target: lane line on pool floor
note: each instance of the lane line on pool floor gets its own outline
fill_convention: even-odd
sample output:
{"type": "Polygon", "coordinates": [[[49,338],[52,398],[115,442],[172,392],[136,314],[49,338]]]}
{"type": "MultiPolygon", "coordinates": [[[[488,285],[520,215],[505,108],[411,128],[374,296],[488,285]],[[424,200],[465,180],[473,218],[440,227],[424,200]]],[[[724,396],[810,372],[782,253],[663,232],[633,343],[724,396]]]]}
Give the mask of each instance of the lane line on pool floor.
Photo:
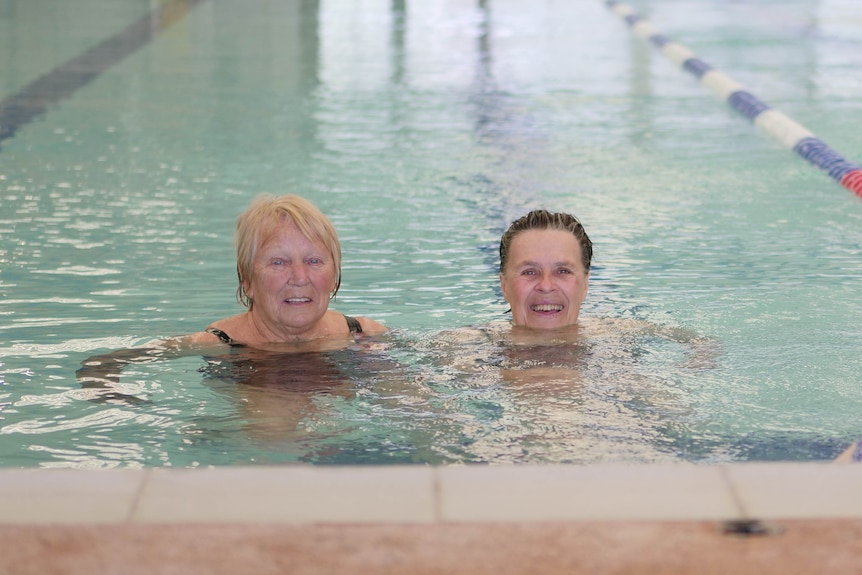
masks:
{"type": "Polygon", "coordinates": [[[650,42],[665,56],[684,70],[695,76],[700,83],[711,90],[748,118],[759,128],[812,164],[826,172],[842,186],[862,197],[862,166],[848,160],[807,129],[784,114],[761,101],[741,84],[726,74],[714,68],[685,46],[672,41],[630,6],[617,0],[604,0],[605,5],[627,23],[636,35],[650,42]]]}
{"type": "Polygon", "coordinates": [[[121,31],[43,75],[18,91],[0,101],[0,143],[15,136],[18,130],[72,95],[78,90],[139,49],[184,17],[195,7],[206,0],[172,0],[151,11],[121,31]]]}

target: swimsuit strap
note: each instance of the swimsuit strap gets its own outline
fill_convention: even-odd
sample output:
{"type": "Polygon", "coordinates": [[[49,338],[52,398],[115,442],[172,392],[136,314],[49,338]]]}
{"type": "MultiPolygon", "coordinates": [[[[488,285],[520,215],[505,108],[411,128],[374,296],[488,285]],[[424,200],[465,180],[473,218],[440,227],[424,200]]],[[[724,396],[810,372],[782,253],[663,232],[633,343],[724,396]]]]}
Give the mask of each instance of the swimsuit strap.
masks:
{"type": "Polygon", "coordinates": [[[354,317],[344,315],[345,319],[349,328],[350,333],[362,333],[362,328],[360,322],[354,317]]]}
{"type": "MultiPolygon", "coordinates": [[[[345,319],[347,323],[350,333],[362,333],[362,328],[360,322],[354,317],[344,315],[345,319]]],[[[233,346],[234,343],[232,338],[225,332],[216,328],[210,328],[205,331],[215,335],[223,342],[233,346]]]]}
{"type": "Polygon", "coordinates": [[[228,334],[221,330],[214,328],[210,328],[205,331],[215,335],[223,342],[230,345],[233,345],[233,340],[228,334]]]}

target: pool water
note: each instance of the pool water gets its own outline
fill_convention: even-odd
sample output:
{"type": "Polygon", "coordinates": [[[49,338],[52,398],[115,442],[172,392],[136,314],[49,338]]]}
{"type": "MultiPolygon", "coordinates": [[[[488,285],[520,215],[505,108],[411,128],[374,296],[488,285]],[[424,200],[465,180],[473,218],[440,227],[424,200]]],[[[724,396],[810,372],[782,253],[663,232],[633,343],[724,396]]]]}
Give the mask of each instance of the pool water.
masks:
{"type": "MultiPolygon", "coordinates": [[[[484,463],[827,460],[862,433],[860,385],[862,370],[862,200],[784,148],[637,37],[601,1],[263,1],[217,0],[121,3],[0,0],[0,99],[7,102],[81,54],[146,18],[149,41],[102,67],[92,79],[66,92],[60,75],[57,101],[29,117],[0,114],[0,193],[0,465],[11,467],[199,466],[257,463],[484,463]],[[242,385],[198,357],[131,366],[124,371],[123,389],[148,400],[138,405],[99,403],[75,381],[75,370],[88,356],[202,328],[212,321],[238,312],[232,235],[235,218],[258,192],[299,193],[316,203],[337,225],[344,249],[344,280],[334,308],[385,322],[393,331],[378,342],[302,359],[322,383],[318,389],[242,385]],[[497,369],[506,350],[491,338],[453,347],[453,330],[507,319],[496,277],[498,238],[511,220],[536,207],[573,212],[582,219],[596,247],[589,294],[581,317],[636,320],[697,333],[717,344],[721,352],[709,367],[688,365],[689,346],[650,336],[624,345],[596,340],[577,363],[579,380],[509,381],[497,369]]],[[[753,5],[712,0],[631,0],[630,4],[666,34],[858,163],[862,154],[862,11],[853,0],[774,0],[753,5]]]]}

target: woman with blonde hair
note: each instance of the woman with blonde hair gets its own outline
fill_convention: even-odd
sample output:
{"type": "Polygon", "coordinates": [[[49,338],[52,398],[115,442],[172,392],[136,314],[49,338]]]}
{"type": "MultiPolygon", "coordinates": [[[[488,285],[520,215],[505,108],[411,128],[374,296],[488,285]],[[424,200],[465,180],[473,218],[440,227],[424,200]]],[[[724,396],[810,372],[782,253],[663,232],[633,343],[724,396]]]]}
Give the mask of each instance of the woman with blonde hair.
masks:
{"type": "MultiPolygon", "coordinates": [[[[256,197],[247,210],[237,220],[236,237],[238,285],[237,300],[248,309],[239,314],[212,322],[202,331],[154,342],[140,348],[119,350],[87,358],[76,374],[83,387],[101,390],[100,399],[136,399],[116,391],[124,365],[200,354],[209,358],[220,356],[219,347],[226,344],[243,357],[261,357],[260,352],[304,354],[304,358],[268,357],[267,364],[278,369],[261,370],[259,365],[247,372],[271,383],[317,372],[299,364],[308,360],[308,353],[341,349],[367,335],[378,335],[387,331],[385,326],[369,318],[346,316],[328,307],[341,285],[341,248],[335,228],[327,217],[309,201],[295,195],[278,196],[266,194],[256,197]],[[282,369],[285,364],[293,364],[295,373],[289,374],[282,369]]],[[[230,363],[236,363],[239,354],[233,352],[230,363]]]]}
{"type": "Polygon", "coordinates": [[[324,214],[308,201],[296,195],[275,196],[263,195],[255,199],[247,210],[238,218],[236,236],[238,285],[237,300],[249,309],[243,313],[211,323],[204,332],[189,336],[192,341],[212,341],[216,338],[231,344],[255,345],[313,340],[356,333],[378,334],[387,331],[380,323],[364,317],[354,318],[329,309],[329,303],[336,295],[341,283],[341,247],[334,226],[324,214]]]}

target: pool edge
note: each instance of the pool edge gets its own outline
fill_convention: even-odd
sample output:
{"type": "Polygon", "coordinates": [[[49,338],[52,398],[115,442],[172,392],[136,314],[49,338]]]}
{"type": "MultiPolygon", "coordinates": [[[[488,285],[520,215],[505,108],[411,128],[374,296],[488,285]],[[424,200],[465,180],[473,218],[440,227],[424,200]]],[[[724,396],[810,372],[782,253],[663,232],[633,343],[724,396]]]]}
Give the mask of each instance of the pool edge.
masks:
{"type": "Polygon", "coordinates": [[[633,465],[413,466],[372,466],[330,467],[301,465],[183,469],[159,468],[95,470],[59,469],[15,469],[0,471],[0,525],[236,524],[243,523],[302,524],[405,524],[627,521],[714,521],[792,519],[862,519],[862,502],[855,496],[862,481],[862,465],[819,463],[744,463],[728,465],[633,465]]]}

